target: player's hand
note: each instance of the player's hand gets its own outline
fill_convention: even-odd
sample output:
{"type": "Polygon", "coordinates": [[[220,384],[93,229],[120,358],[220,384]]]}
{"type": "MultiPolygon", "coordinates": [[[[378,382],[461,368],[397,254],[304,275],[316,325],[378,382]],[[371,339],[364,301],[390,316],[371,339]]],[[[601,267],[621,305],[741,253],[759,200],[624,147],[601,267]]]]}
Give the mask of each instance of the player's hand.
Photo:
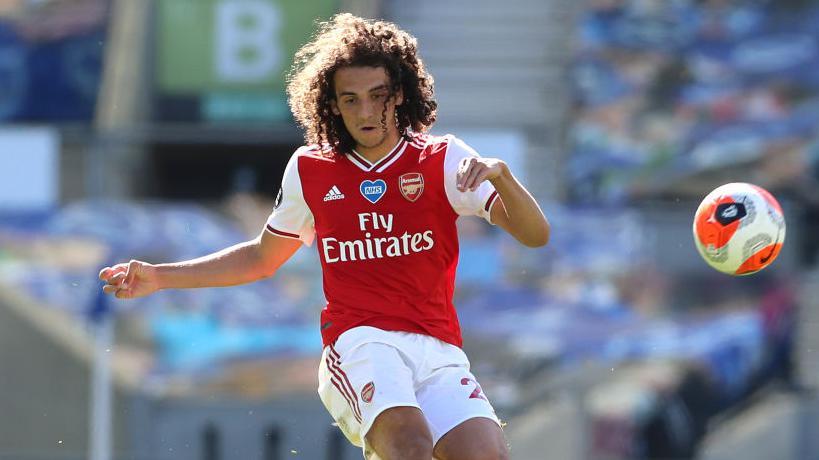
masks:
{"type": "Polygon", "coordinates": [[[117,264],[112,267],[106,267],[101,270],[99,274],[99,278],[106,283],[103,287],[103,292],[107,294],[113,294],[116,298],[128,299],[146,296],[158,290],[159,288],[155,274],[154,267],[150,264],[135,260],[133,260],[128,263],[117,264]]]}
{"type": "Polygon", "coordinates": [[[471,191],[475,191],[484,180],[492,180],[501,176],[508,168],[505,162],[499,159],[491,158],[467,157],[460,161],[456,178],[456,183],[458,190],[462,192],[471,191]]]}

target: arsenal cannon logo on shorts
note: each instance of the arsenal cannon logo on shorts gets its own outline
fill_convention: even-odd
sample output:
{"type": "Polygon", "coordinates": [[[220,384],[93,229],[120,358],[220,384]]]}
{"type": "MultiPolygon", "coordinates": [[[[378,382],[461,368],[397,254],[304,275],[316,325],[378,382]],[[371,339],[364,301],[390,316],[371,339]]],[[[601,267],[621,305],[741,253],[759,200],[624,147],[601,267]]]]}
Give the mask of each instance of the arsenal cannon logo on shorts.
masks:
{"type": "Polygon", "coordinates": [[[399,176],[399,188],[403,196],[409,201],[414,202],[421,196],[424,188],[424,181],[421,173],[407,173],[399,176]]]}
{"type": "Polygon", "coordinates": [[[371,402],[374,394],[374,382],[371,381],[364,386],[361,391],[361,398],[364,402],[369,403],[371,402]]]}

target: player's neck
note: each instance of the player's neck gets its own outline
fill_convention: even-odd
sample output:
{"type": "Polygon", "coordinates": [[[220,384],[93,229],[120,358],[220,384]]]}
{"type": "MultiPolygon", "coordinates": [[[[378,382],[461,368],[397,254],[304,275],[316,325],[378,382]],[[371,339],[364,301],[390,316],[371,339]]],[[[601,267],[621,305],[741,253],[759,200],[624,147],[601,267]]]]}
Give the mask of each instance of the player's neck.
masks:
{"type": "Polygon", "coordinates": [[[357,144],[355,148],[356,153],[362,156],[372,164],[375,164],[395,149],[402,137],[397,133],[391,133],[386,136],[383,142],[376,146],[372,147],[367,147],[357,144]]]}

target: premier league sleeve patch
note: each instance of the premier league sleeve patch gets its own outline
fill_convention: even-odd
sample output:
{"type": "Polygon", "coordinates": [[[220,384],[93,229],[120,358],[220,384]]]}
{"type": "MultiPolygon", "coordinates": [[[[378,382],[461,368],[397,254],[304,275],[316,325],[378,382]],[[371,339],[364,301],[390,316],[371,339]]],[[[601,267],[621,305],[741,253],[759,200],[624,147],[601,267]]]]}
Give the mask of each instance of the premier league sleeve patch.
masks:
{"type": "Polygon", "coordinates": [[[276,196],[274,204],[274,209],[278,209],[280,206],[282,202],[283,194],[283,187],[280,187],[276,196]]]}
{"type": "Polygon", "coordinates": [[[407,173],[399,176],[399,189],[404,198],[414,203],[421,195],[424,189],[424,181],[422,173],[407,173]]]}

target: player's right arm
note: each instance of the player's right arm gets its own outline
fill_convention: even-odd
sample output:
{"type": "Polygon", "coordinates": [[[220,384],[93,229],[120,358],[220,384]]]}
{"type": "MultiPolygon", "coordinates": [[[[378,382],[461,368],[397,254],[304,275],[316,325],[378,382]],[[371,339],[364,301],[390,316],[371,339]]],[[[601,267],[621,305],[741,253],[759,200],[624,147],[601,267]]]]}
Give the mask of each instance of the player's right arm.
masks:
{"type": "Polygon", "coordinates": [[[302,244],[301,240],[278,236],[264,229],[257,238],[196,259],[174,263],[152,264],[136,260],[103,268],[98,276],[106,283],[102,291],[123,299],[142,297],[162,289],[232,286],[252,282],[273,275],[281,265],[289,259],[302,244]]]}

